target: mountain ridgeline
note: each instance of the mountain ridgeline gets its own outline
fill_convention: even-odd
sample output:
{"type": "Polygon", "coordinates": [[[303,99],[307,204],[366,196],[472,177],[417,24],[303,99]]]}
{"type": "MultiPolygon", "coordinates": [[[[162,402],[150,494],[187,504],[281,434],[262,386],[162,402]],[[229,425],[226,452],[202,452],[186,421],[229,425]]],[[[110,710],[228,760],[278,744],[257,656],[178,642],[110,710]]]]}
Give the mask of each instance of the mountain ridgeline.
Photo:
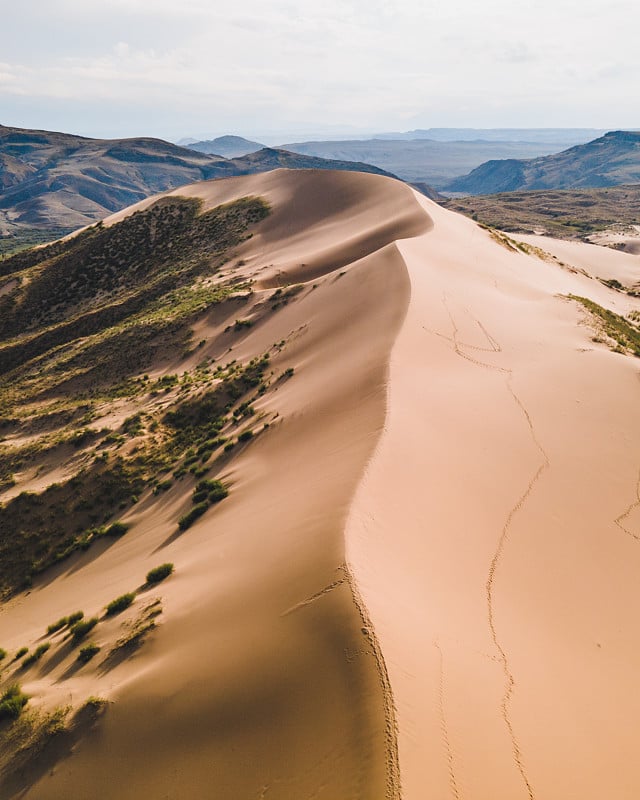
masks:
{"type": "Polygon", "coordinates": [[[264,149],[265,145],[239,136],[229,135],[224,135],[211,140],[206,140],[194,142],[187,145],[192,150],[208,154],[214,154],[228,158],[237,158],[264,149]]]}
{"type": "Polygon", "coordinates": [[[612,131],[590,142],[572,147],[559,153],[526,160],[507,159],[489,161],[479,166],[468,174],[452,181],[443,189],[448,192],[471,194],[491,194],[521,190],[600,188],[625,184],[640,183],[640,131],[612,131]]]}
{"type": "Polygon", "coordinates": [[[267,148],[243,157],[230,159],[223,156],[182,147],[155,138],[136,138],[116,140],[91,139],[68,134],[0,126],[0,254],[25,245],[38,244],[66,234],[152,195],[197,181],[263,172],[279,167],[346,170],[388,175],[384,170],[366,164],[313,158],[267,148]]]}

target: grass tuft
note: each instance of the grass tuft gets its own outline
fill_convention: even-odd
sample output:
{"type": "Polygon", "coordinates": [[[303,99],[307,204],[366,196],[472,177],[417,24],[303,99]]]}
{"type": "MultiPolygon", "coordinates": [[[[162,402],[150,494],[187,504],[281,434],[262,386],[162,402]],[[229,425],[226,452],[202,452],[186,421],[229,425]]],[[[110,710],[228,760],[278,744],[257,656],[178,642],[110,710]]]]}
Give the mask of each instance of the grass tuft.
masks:
{"type": "Polygon", "coordinates": [[[101,648],[97,644],[93,643],[89,643],[81,648],[78,654],[77,661],[83,664],[89,661],[99,652],[101,648]]]}
{"type": "Polygon", "coordinates": [[[120,613],[131,606],[135,598],[135,592],[127,593],[111,601],[106,607],[106,616],[112,616],[120,613]]]}
{"type": "Polygon", "coordinates": [[[579,303],[597,319],[601,326],[603,331],[615,344],[612,348],[615,352],[626,353],[631,352],[635,357],[640,357],[640,326],[584,297],[569,294],[569,298],[579,303]]]}
{"type": "Polygon", "coordinates": [[[48,641],[39,645],[33,653],[26,657],[22,663],[22,669],[26,670],[42,658],[43,655],[49,650],[51,645],[48,641]]]}
{"type": "Polygon", "coordinates": [[[82,640],[98,623],[98,619],[94,617],[87,619],[83,619],[75,623],[70,629],[73,644],[76,644],[82,640]]]}
{"type": "Polygon", "coordinates": [[[10,685],[0,698],[0,721],[17,719],[20,715],[29,698],[22,691],[18,683],[10,685]]]}
{"type": "Polygon", "coordinates": [[[174,572],[174,567],[173,563],[165,563],[150,570],[146,576],[146,583],[149,585],[153,585],[162,581],[174,572]]]}
{"type": "Polygon", "coordinates": [[[63,617],[48,626],[46,632],[48,636],[64,628],[69,622],[69,617],[63,617]]]}

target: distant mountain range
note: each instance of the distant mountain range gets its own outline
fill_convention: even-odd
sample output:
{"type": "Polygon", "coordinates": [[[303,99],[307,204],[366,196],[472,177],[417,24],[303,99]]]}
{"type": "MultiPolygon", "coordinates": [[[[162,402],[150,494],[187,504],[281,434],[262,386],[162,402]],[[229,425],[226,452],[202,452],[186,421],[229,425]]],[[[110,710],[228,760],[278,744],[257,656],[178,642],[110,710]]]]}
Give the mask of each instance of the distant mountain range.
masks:
{"type": "Polygon", "coordinates": [[[227,135],[210,140],[191,142],[187,144],[188,148],[202,153],[219,155],[228,158],[234,158],[243,156],[263,149],[266,145],[249,140],[239,136],[227,135]]]}
{"type": "Polygon", "coordinates": [[[613,131],[588,143],[575,146],[556,154],[525,160],[508,159],[504,160],[491,160],[479,166],[468,174],[452,181],[442,188],[447,192],[470,194],[491,194],[522,190],[598,188],[626,184],[640,183],[640,132],[624,131],[613,131]]]}
{"type": "Polygon", "coordinates": [[[116,140],[98,140],[68,134],[0,126],[0,251],[11,249],[17,244],[33,244],[50,239],[96,221],[147,196],[201,180],[268,171],[277,167],[347,170],[389,175],[385,170],[367,164],[323,159],[267,148],[243,157],[230,159],[178,146],[159,139],[139,138],[116,140]]]}
{"type": "Polygon", "coordinates": [[[421,138],[410,140],[391,140],[383,139],[299,142],[281,144],[282,148],[299,154],[332,159],[364,161],[389,171],[412,184],[424,182],[439,190],[443,188],[453,179],[466,173],[490,159],[527,159],[560,151],[567,146],[565,142],[489,141],[438,141],[421,138]]]}
{"type": "Polygon", "coordinates": [[[463,141],[474,142],[515,142],[544,143],[560,148],[587,142],[603,135],[609,129],[577,128],[497,128],[493,129],[463,128],[428,128],[399,133],[395,132],[378,134],[371,138],[387,140],[415,140],[426,139],[442,142],[459,142],[463,141]]]}
{"type": "Polygon", "coordinates": [[[153,138],[110,140],[91,139],[69,134],[0,126],[0,254],[28,244],[35,244],[61,236],[151,195],[200,180],[256,173],[283,167],[291,169],[329,169],[366,172],[402,178],[433,199],[440,199],[434,188],[451,194],[484,195],[521,190],[598,188],[640,182],[640,132],[613,131],[592,141],[550,154],[538,155],[551,144],[510,141],[468,141],[448,142],[423,139],[293,143],[281,148],[267,148],[257,142],[234,136],[225,136],[183,147],[153,138]],[[519,158],[484,159],[487,155],[515,155],[519,158]]]}
{"type": "MultiPolygon", "coordinates": [[[[590,141],[606,132],[600,129],[557,129],[553,128],[531,129],[493,129],[431,128],[399,133],[382,133],[363,140],[346,137],[342,140],[322,139],[278,144],[280,148],[301,154],[324,158],[365,162],[391,172],[411,184],[428,184],[430,190],[444,188],[451,180],[459,177],[489,160],[506,159],[528,159],[561,151],[568,147],[590,141]]],[[[232,158],[259,150],[266,145],[236,136],[224,136],[206,141],[182,140],[181,144],[198,151],[232,158]]]]}

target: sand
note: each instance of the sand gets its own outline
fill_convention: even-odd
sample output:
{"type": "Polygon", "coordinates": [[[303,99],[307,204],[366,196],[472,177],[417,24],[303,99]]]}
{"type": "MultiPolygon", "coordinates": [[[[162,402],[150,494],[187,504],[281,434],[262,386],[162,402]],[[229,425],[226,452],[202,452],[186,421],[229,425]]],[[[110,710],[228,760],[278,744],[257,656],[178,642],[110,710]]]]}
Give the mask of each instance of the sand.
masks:
{"type": "MultiPolygon", "coordinates": [[[[230,496],[179,538],[173,535],[193,485],[177,483],[161,497],[145,495],[129,514],[130,533],[110,547],[66,563],[0,609],[0,644],[8,650],[40,640],[47,624],[78,607],[95,614],[116,596],[139,585],[148,568],[172,560],[176,574],[135,601],[133,612],[160,595],[164,610],[157,630],[134,656],[108,669],[96,662],[75,672],[72,655],[58,643],[24,684],[34,703],[49,707],[98,695],[110,700],[107,712],[70,755],[22,782],[25,798],[224,798],[230,800],[356,800],[637,798],[640,773],[635,763],[636,721],[640,712],[637,577],[640,561],[638,362],[597,342],[585,311],[562,295],[584,295],[621,313],[640,307],[638,300],[608,288],[594,278],[593,246],[580,246],[553,262],[507,250],[467,218],[447,212],[396,181],[371,175],[282,171],[194,185],[171,193],[201,197],[208,208],[249,194],[266,197],[273,211],[238,252],[259,302],[277,286],[300,281],[305,287],[285,308],[254,327],[234,347],[234,357],[248,359],[285,337],[289,341],[275,367],[295,367],[295,375],[257,405],[275,421],[218,476],[231,486],[230,496]]],[[[596,247],[608,276],[627,281],[640,264],[636,256],[596,247]]],[[[209,355],[218,355],[227,321],[211,317],[199,326],[209,355]]],[[[122,623],[117,618],[98,628],[105,639],[122,623]]]]}
{"type": "MultiPolygon", "coordinates": [[[[634,579],[639,567],[638,463],[638,362],[591,343],[592,331],[581,323],[582,312],[557,294],[576,293],[617,308],[621,297],[582,274],[498,247],[474,224],[421,200],[434,220],[433,232],[399,244],[412,282],[408,315],[392,351],[386,428],[355,499],[347,528],[348,557],[371,615],[386,661],[397,710],[403,798],[491,798],[636,798],[640,789],[640,773],[634,763],[635,722],[640,706],[636,685],[639,657],[635,623],[640,607],[634,579]]],[[[603,268],[620,278],[630,269],[630,256],[598,248],[603,268]]],[[[592,263],[594,247],[571,245],[572,266],[586,270],[592,263]]]]}

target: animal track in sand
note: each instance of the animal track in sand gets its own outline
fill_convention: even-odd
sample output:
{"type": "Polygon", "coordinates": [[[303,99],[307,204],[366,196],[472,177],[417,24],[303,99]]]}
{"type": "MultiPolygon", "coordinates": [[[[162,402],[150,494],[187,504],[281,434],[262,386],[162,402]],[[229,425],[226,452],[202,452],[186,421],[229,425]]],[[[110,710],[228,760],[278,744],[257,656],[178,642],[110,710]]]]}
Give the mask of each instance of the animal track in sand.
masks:
{"type": "Polygon", "coordinates": [[[509,713],[509,706],[515,687],[515,678],[510,670],[508,657],[499,639],[495,621],[494,596],[494,588],[496,572],[508,538],[514,517],[521,510],[543,472],[548,468],[550,464],[548,456],[538,439],[529,413],[511,386],[511,374],[506,378],[506,385],[515,402],[525,418],[532,440],[542,456],[542,461],[527,486],[524,492],[508,513],[493,557],[490,564],[486,587],[488,615],[488,622],[493,642],[499,654],[507,684],[507,688],[501,703],[502,716],[509,732],[512,743],[514,759],[526,787],[529,799],[534,800],[535,796],[523,762],[522,754],[509,713]]]}
{"type": "Polygon", "coordinates": [[[441,735],[446,757],[449,780],[452,797],[456,800],[460,800],[461,796],[458,787],[455,772],[455,763],[450,739],[448,729],[445,706],[446,695],[444,673],[444,661],[442,649],[437,639],[433,645],[437,649],[439,657],[439,672],[438,699],[441,735]]]}
{"type": "MultiPolygon", "coordinates": [[[[506,682],[506,689],[501,702],[501,714],[511,741],[514,760],[526,789],[529,800],[535,800],[534,792],[524,764],[522,753],[509,712],[510,703],[515,689],[515,679],[510,669],[508,656],[499,638],[495,620],[494,592],[496,575],[510,532],[514,518],[524,505],[543,472],[550,466],[549,458],[538,438],[529,412],[512,387],[512,370],[478,360],[464,352],[465,348],[477,351],[501,353],[503,349],[479,321],[474,318],[491,346],[487,348],[467,345],[459,341],[457,325],[444,294],[442,300],[451,322],[453,332],[451,337],[433,332],[452,343],[456,355],[480,367],[502,373],[505,377],[505,384],[507,389],[526,422],[529,434],[541,456],[542,460],[523,493],[507,514],[496,548],[490,563],[487,580],[485,585],[487,606],[488,624],[492,640],[499,656],[506,682]]],[[[640,504],[640,498],[620,519],[625,518],[636,504],[640,504]]]]}
{"type": "Polygon", "coordinates": [[[621,515],[616,518],[614,522],[619,529],[637,541],[640,541],[640,536],[629,529],[622,522],[627,519],[636,508],[640,507],[640,470],[639,472],[635,490],[636,498],[621,515]]]}
{"type": "MultiPolygon", "coordinates": [[[[298,603],[281,613],[281,617],[287,616],[313,603],[329,593],[346,582],[346,577],[338,579],[304,600],[298,603]]],[[[344,570],[343,565],[337,569],[340,570],[344,570]]]]}
{"type": "Polygon", "coordinates": [[[348,565],[344,565],[345,577],[350,587],[353,599],[360,616],[362,625],[362,632],[368,641],[375,660],[381,687],[384,707],[385,723],[387,786],[384,800],[401,800],[402,796],[398,743],[398,728],[396,718],[396,712],[391,685],[384,657],[371,620],[363,600],[358,590],[357,585],[349,569],[348,565]]]}
{"type": "Polygon", "coordinates": [[[501,353],[502,349],[500,345],[497,341],[480,321],[474,317],[468,309],[464,309],[468,315],[477,325],[487,341],[488,346],[473,345],[459,340],[459,330],[449,306],[446,293],[443,293],[442,302],[451,323],[452,329],[452,335],[450,336],[434,330],[422,325],[423,329],[428,332],[453,344],[455,353],[462,358],[482,367],[495,370],[499,372],[507,373],[511,371],[502,367],[484,362],[474,358],[464,351],[468,350],[472,350],[476,352],[493,353],[501,353]]]}

